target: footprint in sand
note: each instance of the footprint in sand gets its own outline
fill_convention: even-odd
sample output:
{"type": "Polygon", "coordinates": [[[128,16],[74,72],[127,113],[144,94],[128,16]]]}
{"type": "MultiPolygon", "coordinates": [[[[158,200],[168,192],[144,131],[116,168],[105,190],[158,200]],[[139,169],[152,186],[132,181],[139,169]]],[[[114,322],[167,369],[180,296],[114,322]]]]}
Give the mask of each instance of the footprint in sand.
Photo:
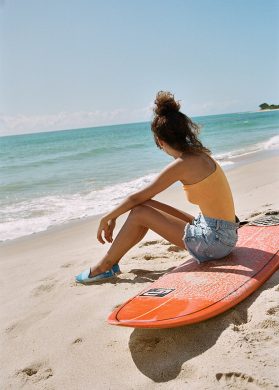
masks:
{"type": "Polygon", "coordinates": [[[80,337],[76,339],[71,343],[74,344],[78,344],[83,342],[83,339],[80,337]]]}
{"type": "Polygon", "coordinates": [[[229,387],[233,386],[233,388],[242,388],[248,390],[253,389],[266,388],[267,383],[265,382],[261,382],[251,376],[248,375],[240,372],[229,372],[227,373],[217,373],[215,376],[219,383],[223,386],[229,386],[229,387]]]}
{"type": "Polygon", "coordinates": [[[12,324],[5,329],[5,331],[7,334],[11,333],[16,329],[17,325],[17,323],[14,323],[12,324]]]}
{"type": "Polygon", "coordinates": [[[51,292],[54,288],[57,282],[55,280],[49,281],[49,280],[38,286],[31,291],[31,295],[34,297],[38,297],[42,295],[43,294],[51,292]]]}
{"type": "Polygon", "coordinates": [[[143,259],[148,260],[150,260],[158,258],[158,256],[156,256],[149,254],[147,254],[143,256],[143,259]]]}
{"type": "Polygon", "coordinates": [[[235,329],[236,327],[238,331],[239,330],[241,329],[241,325],[244,325],[251,321],[247,318],[247,312],[244,311],[246,310],[241,310],[240,306],[238,309],[231,309],[231,311],[227,313],[227,317],[230,318],[230,319],[233,324],[233,330],[237,330],[235,329]]]}
{"type": "Polygon", "coordinates": [[[250,346],[256,347],[266,341],[272,340],[272,338],[270,334],[269,334],[264,330],[259,330],[255,331],[251,331],[246,334],[243,338],[246,342],[248,342],[250,346]]]}
{"type": "Polygon", "coordinates": [[[268,319],[264,320],[259,323],[258,323],[256,327],[262,329],[272,329],[274,332],[279,333],[279,321],[278,321],[274,319],[268,319]]]}
{"type": "Polygon", "coordinates": [[[74,265],[71,263],[66,263],[62,265],[61,264],[61,268],[68,268],[74,265]]]}
{"type": "Polygon", "coordinates": [[[36,363],[31,364],[23,369],[16,371],[15,375],[14,376],[19,378],[23,383],[31,382],[36,383],[43,380],[45,381],[46,380],[53,376],[53,370],[49,367],[48,367],[46,363],[34,362],[36,363]]]}
{"type": "Polygon", "coordinates": [[[274,315],[279,312],[279,305],[274,307],[273,307],[267,310],[266,314],[270,315],[274,315]]]}
{"type": "Polygon", "coordinates": [[[276,337],[274,336],[279,334],[279,323],[276,319],[270,318],[268,318],[264,320],[254,324],[252,328],[248,329],[243,337],[243,341],[244,339],[250,346],[254,346],[255,347],[263,342],[266,342],[272,340],[273,343],[276,343],[276,337]]]}
{"type": "Polygon", "coordinates": [[[154,240],[152,241],[148,241],[144,242],[138,246],[141,248],[142,247],[158,244],[161,243],[161,240],[154,240]]]}
{"type": "Polygon", "coordinates": [[[186,250],[175,245],[171,245],[171,247],[170,245],[168,249],[167,247],[167,251],[170,252],[181,252],[186,250]]]}
{"type": "Polygon", "coordinates": [[[150,254],[146,254],[142,257],[144,258],[142,259],[149,260],[164,259],[165,258],[169,259],[169,256],[163,255],[158,255],[160,256],[150,254]]]}
{"type": "Polygon", "coordinates": [[[159,256],[155,255],[147,254],[142,257],[146,260],[150,260],[165,259],[169,259],[169,256],[165,255],[157,255],[159,256]]]}
{"type": "Polygon", "coordinates": [[[47,312],[40,312],[42,313],[37,312],[19,321],[13,323],[5,329],[5,332],[10,335],[14,337],[22,337],[24,331],[28,330],[32,325],[37,323],[41,320],[47,317],[51,312],[49,311],[47,312]]]}

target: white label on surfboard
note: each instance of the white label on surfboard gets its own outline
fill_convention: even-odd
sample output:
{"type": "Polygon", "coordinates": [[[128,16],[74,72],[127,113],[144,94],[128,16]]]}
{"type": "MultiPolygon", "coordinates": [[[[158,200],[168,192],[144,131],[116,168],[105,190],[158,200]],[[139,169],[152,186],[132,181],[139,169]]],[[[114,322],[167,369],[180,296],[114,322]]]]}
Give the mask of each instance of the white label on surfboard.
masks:
{"type": "Polygon", "coordinates": [[[151,289],[141,294],[140,295],[140,296],[157,297],[163,297],[171,292],[175,290],[175,289],[157,288],[153,288],[155,289],[151,289]]]}

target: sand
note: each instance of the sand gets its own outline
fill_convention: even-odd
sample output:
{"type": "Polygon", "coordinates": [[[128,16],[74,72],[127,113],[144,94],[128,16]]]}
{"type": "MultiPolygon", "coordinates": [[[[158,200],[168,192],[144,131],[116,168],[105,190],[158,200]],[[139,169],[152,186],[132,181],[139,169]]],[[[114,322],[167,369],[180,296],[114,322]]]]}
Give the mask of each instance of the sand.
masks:
{"type": "MultiPolygon", "coordinates": [[[[41,233],[4,243],[0,245],[1,285],[1,360],[0,389],[88,390],[97,389],[251,389],[274,389],[279,387],[279,272],[275,273],[260,289],[234,308],[219,316],[198,324],[171,329],[153,330],[125,328],[108,325],[106,321],[107,316],[115,307],[135,294],[172,267],[180,264],[189,258],[187,251],[180,251],[153,233],[149,233],[144,241],[129,252],[121,262],[122,274],[115,280],[98,285],[86,286],[75,284],[74,276],[92,264],[107,250],[108,244],[103,246],[95,239],[97,222],[95,217],[41,233]]],[[[279,156],[241,166],[227,173],[234,195],[238,217],[248,219],[257,214],[279,209],[279,156]]],[[[161,200],[195,214],[198,209],[186,202],[181,187],[174,186],[157,197],[161,200]]],[[[120,218],[118,228],[124,220],[125,216],[120,218]]]]}

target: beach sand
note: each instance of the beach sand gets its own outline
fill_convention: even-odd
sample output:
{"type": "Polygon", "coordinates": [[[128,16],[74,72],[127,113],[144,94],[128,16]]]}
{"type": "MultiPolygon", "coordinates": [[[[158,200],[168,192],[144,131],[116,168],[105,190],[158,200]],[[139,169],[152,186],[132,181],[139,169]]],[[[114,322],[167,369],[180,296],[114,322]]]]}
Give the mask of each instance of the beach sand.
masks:
{"type": "MultiPolygon", "coordinates": [[[[1,282],[1,362],[0,389],[88,390],[97,389],[226,389],[273,389],[279,387],[279,272],[275,273],[260,289],[234,308],[216,317],[201,323],[179,328],[156,330],[124,328],[107,325],[106,318],[113,309],[162,275],[172,267],[180,264],[189,258],[187,251],[180,251],[153,233],[149,232],[144,241],[129,252],[121,262],[122,274],[116,279],[99,285],[85,286],[76,284],[73,277],[92,264],[107,250],[108,244],[103,246],[96,241],[97,218],[92,218],[1,244],[0,248],[1,282]]],[[[227,173],[234,195],[237,215],[243,220],[264,212],[279,209],[279,156],[238,167],[227,173]]],[[[158,199],[194,214],[198,212],[197,208],[187,202],[180,187],[174,186],[160,195],[158,199]]],[[[122,224],[125,216],[121,216],[117,228],[122,224]]]]}

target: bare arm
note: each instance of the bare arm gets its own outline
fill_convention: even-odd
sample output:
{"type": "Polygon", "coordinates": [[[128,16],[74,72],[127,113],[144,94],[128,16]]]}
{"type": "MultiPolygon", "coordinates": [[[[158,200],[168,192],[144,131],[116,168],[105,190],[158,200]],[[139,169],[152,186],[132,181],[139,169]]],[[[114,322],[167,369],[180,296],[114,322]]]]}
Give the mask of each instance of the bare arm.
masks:
{"type": "Polygon", "coordinates": [[[115,220],[117,218],[121,215],[130,210],[136,206],[145,202],[153,198],[153,197],[167,188],[172,184],[180,179],[184,168],[182,166],[182,160],[178,158],[173,162],[166,167],[157,177],[154,181],[147,186],[141,190],[133,194],[128,197],[110,212],[101,219],[97,234],[98,239],[101,243],[105,243],[102,237],[102,233],[104,230],[104,235],[107,240],[111,243],[111,236],[112,232],[109,227],[109,221],[115,220]]]}
{"type": "Polygon", "coordinates": [[[145,202],[151,199],[156,195],[161,192],[180,179],[181,175],[181,160],[177,159],[166,167],[155,179],[154,181],[147,186],[141,190],[129,196],[122,202],[110,212],[103,217],[103,219],[108,220],[115,219],[126,212],[130,210],[136,206],[145,202]]]}
{"type": "Polygon", "coordinates": [[[186,222],[192,222],[193,218],[193,216],[192,215],[177,209],[173,207],[155,200],[151,199],[152,200],[147,200],[144,204],[152,207],[167,213],[186,222]]]}

